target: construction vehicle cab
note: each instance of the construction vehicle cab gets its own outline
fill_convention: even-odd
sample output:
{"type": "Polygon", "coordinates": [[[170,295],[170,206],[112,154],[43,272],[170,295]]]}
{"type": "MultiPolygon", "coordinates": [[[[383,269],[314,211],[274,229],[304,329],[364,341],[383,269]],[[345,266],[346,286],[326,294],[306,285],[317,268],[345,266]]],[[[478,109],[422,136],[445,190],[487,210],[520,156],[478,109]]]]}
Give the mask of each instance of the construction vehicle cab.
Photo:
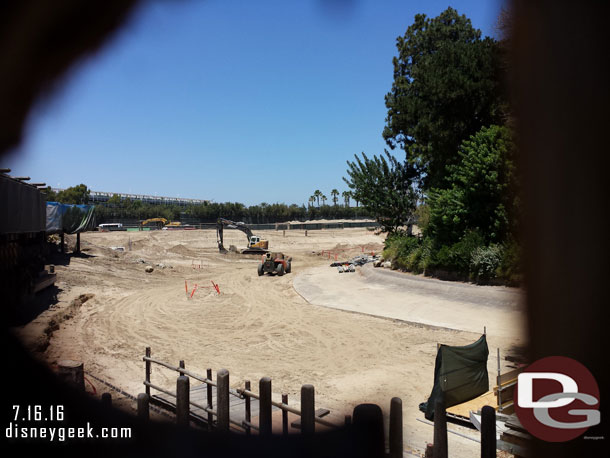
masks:
{"type": "Polygon", "coordinates": [[[265,250],[268,246],[268,242],[264,240],[263,240],[258,236],[254,235],[250,237],[250,242],[249,240],[248,248],[253,248],[251,247],[260,248],[265,248],[265,250]]]}

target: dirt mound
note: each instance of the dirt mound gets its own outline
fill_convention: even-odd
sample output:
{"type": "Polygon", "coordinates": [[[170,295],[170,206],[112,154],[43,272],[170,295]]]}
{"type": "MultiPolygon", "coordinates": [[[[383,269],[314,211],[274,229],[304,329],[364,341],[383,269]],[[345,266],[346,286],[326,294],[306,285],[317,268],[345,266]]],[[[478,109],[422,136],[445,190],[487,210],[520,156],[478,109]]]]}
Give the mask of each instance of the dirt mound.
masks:
{"type": "Polygon", "coordinates": [[[178,244],[167,250],[169,252],[183,256],[192,257],[196,256],[195,252],[184,245],[180,244],[178,244]]]}

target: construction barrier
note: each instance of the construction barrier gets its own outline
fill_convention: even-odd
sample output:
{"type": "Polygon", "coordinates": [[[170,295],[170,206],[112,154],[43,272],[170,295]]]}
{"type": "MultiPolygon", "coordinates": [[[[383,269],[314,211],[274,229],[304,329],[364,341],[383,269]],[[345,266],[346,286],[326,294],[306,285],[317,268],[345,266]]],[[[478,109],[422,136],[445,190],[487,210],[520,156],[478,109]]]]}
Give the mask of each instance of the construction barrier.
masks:
{"type": "Polygon", "coordinates": [[[208,288],[213,288],[219,296],[221,294],[220,289],[218,284],[217,284],[212,280],[211,279],[212,286],[200,286],[196,283],[189,295],[188,281],[185,278],[185,290],[187,299],[192,299],[197,289],[208,288]]]}

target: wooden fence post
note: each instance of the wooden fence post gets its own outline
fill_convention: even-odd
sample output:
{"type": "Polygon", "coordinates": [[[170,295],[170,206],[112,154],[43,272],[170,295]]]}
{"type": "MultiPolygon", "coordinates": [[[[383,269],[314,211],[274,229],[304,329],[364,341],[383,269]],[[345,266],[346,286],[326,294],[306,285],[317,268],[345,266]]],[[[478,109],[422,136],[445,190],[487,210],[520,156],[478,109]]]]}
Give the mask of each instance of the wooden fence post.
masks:
{"type": "Polygon", "coordinates": [[[145,393],[139,393],[137,399],[137,417],[142,420],[147,421],[149,420],[149,406],[150,396],[145,393]]]}
{"type": "Polygon", "coordinates": [[[219,431],[229,432],[229,371],[225,369],[220,369],[217,373],[217,424],[219,431]]]}
{"type": "MultiPolygon", "coordinates": [[[[206,389],[207,393],[207,406],[209,409],[213,409],[213,394],[212,385],[206,383],[207,387],[206,389]]],[[[214,421],[213,414],[208,412],[208,430],[212,430],[214,421]]],[[[208,367],[206,374],[206,378],[211,381],[212,379],[212,369],[208,367]]]]}
{"type": "Polygon", "coordinates": [[[389,436],[390,458],[402,458],[403,454],[403,427],[402,404],[401,398],[395,397],[391,399],[390,413],[389,436]]]}
{"type": "Polygon", "coordinates": [[[495,409],[490,406],[483,406],[481,413],[481,458],[496,458],[496,428],[495,409]]]}
{"type": "MultiPolygon", "coordinates": [[[[282,430],[284,435],[288,434],[288,411],[282,409],[282,430]]],[[[286,394],[282,394],[282,403],[287,405],[288,403],[288,395],[286,394]]]]}
{"type": "Polygon", "coordinates": [[[112,397],[110,393],[106,392],[101,394],[101,400],[102,404],[108,407],[111,407],[112,405],[112,397]]]}
{"type": "MultiPolygon", "coordinates": [[[[149,383],[150,383],[151,369],[151,362],[149,361],[145,361],[145,381],[149,383]]],[[[146,357],[150,358],[151,356],[151,347],[146,347],[145,353],[146,357]]],[[[150,388],[147,384],[145,387],[145,392],[149,397],[150,395],[150,388]]]]}
{"type": "Polygon", "coordinates": [[[364,456],[374,458],[385,458],[385,444],[383,414],[381,408],[375,404],[358,404],[353,411],[353,418],[352,435],[354,442],[354,447],[358,452],[358,456],[364,456]]]}
{"type": "Polygon", "coordinates": [[[182,375],[177,378],[176,403],[176,420],[177,424],[187,426],[189,422],[190,398],[189,377],[182,375]]]}
{"type": "Polygon", "coordinates": [[[315,433],[315,394],[313,385],[307,384],[302,386],[301,391],[301,432],[305,434],[315,433]]]}
{"type": "MultiPolygon", "coordinates": [[[[250,396],[245,396],[245,420],[248,424],[246,427],[246,434],[249,435],[251,434],[251,429],[250,425],[251,421],[251,400],[250,396]]],[[[245,390],[250,391],[251,391],[251,383],[248,379],[245,382],[245,390]]]]}
{"type": "Polygon", "coordinates": [[[435,401],[434,416],[434,431],[433,454],[433,458],[447,458],[448,456],[447,422],[444,401],[440,395],[435,401]]]}
{"type": "Polygon", "coordinates": [[[260,406],[259,421],[259,431],[261,435],[269,435],[272,431],[272,413],[271,395],[272,391],[271,384],[271,379],[268,377],[264,377],[260,379],[259,386],[259,395],[260,397],[259,402],[260,406]]]}

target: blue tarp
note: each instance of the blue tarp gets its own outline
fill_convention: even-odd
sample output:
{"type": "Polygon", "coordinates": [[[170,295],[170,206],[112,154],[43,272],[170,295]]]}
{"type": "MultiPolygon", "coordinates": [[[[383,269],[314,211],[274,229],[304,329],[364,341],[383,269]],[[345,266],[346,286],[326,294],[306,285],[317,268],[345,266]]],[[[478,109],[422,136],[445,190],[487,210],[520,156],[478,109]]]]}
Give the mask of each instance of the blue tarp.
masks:
{"type": "Polygon", "coordinates": [[[47,202],[46,209],[46,230],[47,234],[62,233],[72,234],[95,229],[94,205],[88,205],[66,204],[55,202],[47,202]]]}

